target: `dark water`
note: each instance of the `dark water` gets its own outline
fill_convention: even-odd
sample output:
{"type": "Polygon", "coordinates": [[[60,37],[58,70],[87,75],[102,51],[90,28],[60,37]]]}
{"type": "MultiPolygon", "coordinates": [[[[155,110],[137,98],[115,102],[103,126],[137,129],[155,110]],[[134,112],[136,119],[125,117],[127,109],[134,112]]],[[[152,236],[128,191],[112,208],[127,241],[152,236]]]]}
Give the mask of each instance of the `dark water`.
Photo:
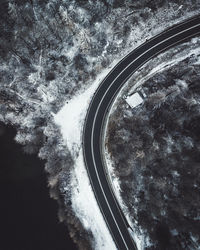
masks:
{"type": "Polygon", "coordinates": [[[77,249],[70,238],[66,227],[58,222],[57,215],[57,203],[49,197],[49,192],[46,183],[46,178],[44,172],[44,162],[40,161],[36,156],[25,155],[22,150],[20,145],[17,144],[12,140],[15,135],[15,130],[11,128],[7,128],[0,126],[0,250],[73,250],[77,249]]]}

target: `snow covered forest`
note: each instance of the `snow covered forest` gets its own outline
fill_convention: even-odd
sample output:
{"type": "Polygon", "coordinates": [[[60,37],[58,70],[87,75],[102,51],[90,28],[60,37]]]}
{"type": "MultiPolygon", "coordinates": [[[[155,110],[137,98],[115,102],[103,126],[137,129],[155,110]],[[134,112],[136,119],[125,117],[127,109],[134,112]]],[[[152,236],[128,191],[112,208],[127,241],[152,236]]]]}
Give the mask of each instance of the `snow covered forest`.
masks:
{"type": "Polygon", "coordinates": [[[114,170],[121,183],[121,194],[137,231],[145,235],[149,242],[147,249],[199,249],[200,243],[199,231],[200,227],[200,202],[199,198],[200,192],[199,186],[200,170],[200,145],[199,141],[200,127],[200,75],[200,39],[194,39],[193,43],[189,42],[168,52],[157,60],[162,62],[168,59],[162,67],[159,65],[156,71],[151,62],[146,66],[149,70],[144,69],[140,72],[140,76],[143,81],[138,87],[130,89],[137,81],[137,76],[133,76],[124,92],[129,88],[130,92],[143,91],[147,96],[142,104],[133,109],[120,97],[116,104],[117,107],[110,117],[107,134],[108,136],[107,147],[114,162],[114,170]],[[169,66],[169,57],[175,59],[175,54],[180,54],[174,62],[169,66]],[[152,68],[154,72],[150,74],[152,68]]]}
{"type": "MultiPolygon", "coordinates": [[[[51,196],[57,199],[60,207],[59,214],[59,220],[66,222],[73,238],[80,249],[106,249],[106,245],[102,246],[103,239],[96,240],[97,236],[94,232],[91,225],[84,224],[82,216],[74,208],[78,206],[82,212],[81,202],[75,206],[74,190],[79,189],[78,184],[74,185],[75,154],[69,147],[63,137],[60,127],[55,122],[54,117],[67,103],[92,85],[103,71],[109,68],[113,61],[118,60],[147,39],[157,34],[169,26],[194,15],[198,13],[200,8],[200,0],[160,0],[156,1],[142,0],[99,0],[95,1],[75,0],[2,0],[0,11],[0,122],[16,127],[18,131],[15,140],[24,146],[24,151],[29,154],[36,154],[46,161],[45,169],[47,173],[51,196]]],[[[197,233],[199,229],[199,211],[197,196],[199,195],[198,162],[199,145],[198,140],[198,121],[199,95],[198,91],[199,69],[198,60],[192,57],[177,65],[173,70],[163,71],[144,83],[143,86],[148,96],[143,105],[134,111],[127,108],[125,103],[118,107],[111,117],[112,122],[109,128],[109,150],[116,165],[116,174],[120,179],[122,195],[132,217],[138,222],[143,233],[149,237],[152,242],[156,242],[152,247],[160,247],[157,241],[157,235],[152,224],[157,228],[162,227],[164,231],[173,236],[169,243],[177,249],[183,249],[188,246],[193,250],[199,243],[199,238],[197,233]],[[174,215],[177,219],[177,223],[172,227],[174,215]],[[197,203],[192,205],[189,199],[197,203]],[[153,140],[155,145],[150,148],[153,140]],[[157,182],[151,181],[150,176],[157,182]],[[174,207],[179,211],[178,216],[174,207]],[[140,210],[133,209],[140,206],[140,210]],[[118,154],[119,151],[127,154],[118,154]],[[141,122],[144,127],[140,129],[141,122]],[[159,167],[159,171],[153,172],[159,167]],[[176,125],[177,131],[173,130],[176,125]]],[[[70,123],[69,118],[65,117],[65,123],[70,123]]]]}

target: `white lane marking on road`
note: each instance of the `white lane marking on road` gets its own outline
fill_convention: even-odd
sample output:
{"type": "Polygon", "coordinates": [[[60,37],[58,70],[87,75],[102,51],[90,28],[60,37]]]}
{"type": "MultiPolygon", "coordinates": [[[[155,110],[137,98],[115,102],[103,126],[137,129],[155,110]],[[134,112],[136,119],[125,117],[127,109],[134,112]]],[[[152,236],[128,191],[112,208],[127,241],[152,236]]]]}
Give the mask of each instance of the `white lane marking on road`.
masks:
{"type": "MultiPolygon", "coordinates": [[[[102,85],[110,75],[115,70],[117,66],[125,60],[126,60],[127,57],[133,54],[136,49],[138,49],[144,45],[144,43],[147,44],[156,38],[172,30],[173,28],[173,27],[167,30],[163,31],[160,33],[152,37],[148,40],[137,47],[132,51],[130,52],[119,61],[111,70],[106,76],[103,80],[98,87],[96,91],[97,92],[102,85]]],[[[189,21],[187,20],[185,20],[179,24],[175,24],[176,26],[175,28],[179,27],[183,25],[189,21]]],[[[197,17],[190,19],[190,21],[194,20],[200,17],[198,15],[197,17]]],[[[194,27],[193,25],[192,27],[194,27]]]]}
{"type": "MultiPolygon", "coordinates": [[[[117,76],[112,82],[109,86],[103,97],[100,102],[98,106],[97,111],[95,114],[95,117],[93,122],[92,131],[91,146],[92,150],[92,154],[93,162],[95,167],[95,171],[97,175],[97,177],[99,181],[103,194],[113,218],[121,236],[126,246],[127,246],[122,235],[120,230],[117,224],[111,209],[109,203],[105,194],[99,178],[99,177],[96,164],[95,161],[93,147],[92,148],[93,140],[93,135],[94,127],[96,120],[97,114],[101,104],[105,96],[111,87],[112,85],[121,74],[132,64],[146,53],[150,50],[157,46],[174,37],[189,30],[199,26],[199,24],[196,25],[192,27],[178,33],[166,39],[161,42],[160,42],[149,49],[143,53],[133,61],[117,76]]],[[[114,69],[107,75],[107,76],[104,80],[100,85],[101,87],[103,83],[113,71],[114,69]]],[[[123,60],[118,63],[115,67],[115,69],[117,65],[127,58],[128,54],[123,60]]],[[[169,47],[177,43],[175,43],[165,48],[164,50],[169,47]]],[[[179,42],[186,39],[186,38],[183,39],[177,42],[179,42]]],[[[151,56],[149,59],[145,61],[145,62],[151,59],[151,56]]],[[[162,50],[158,52],[162,52],[162,50]]],[[[129,56],[131,54],[130,52],[129,56]]],[[[128,78],[127,76],[126,80],[128,78]]],[[[88,116],[87,114],[87,116],[86,119],[88,116]]]]}
{"type": "MultiPolygon", "coordinates": [[[[99,107],[101,104],[105,96],[110,89],[113,84],[114,81],[115,83],[115,81],[128,67],[145,54],[147,53],[154,48],[172,38],[187,31],[199,26],[200,26],[200,24],[196,24],[198,25],[192,26],[192,27],[187,29],[172,36],[160,42],[152,47],[146,51],[144,52],[130,63],[129,65],[124,68],[124,70],[122,70],[120,74],[114,79],[107,89],[102,98],[98,106],[98,110],[97,108],[98,111],[99,107]]],[[[173,44],[171,45],[166,47],[165,49],[172,46],[173,44]]],[[[187,38],[182,39],[184,40],[187,38]]],[[[182,40],[178,41],[179,42],[182,40]]],[[[150,59],[152,58],[151,56],[150,59]]],[[[97,90],[96,93],[98,92],[97,90]]]]}

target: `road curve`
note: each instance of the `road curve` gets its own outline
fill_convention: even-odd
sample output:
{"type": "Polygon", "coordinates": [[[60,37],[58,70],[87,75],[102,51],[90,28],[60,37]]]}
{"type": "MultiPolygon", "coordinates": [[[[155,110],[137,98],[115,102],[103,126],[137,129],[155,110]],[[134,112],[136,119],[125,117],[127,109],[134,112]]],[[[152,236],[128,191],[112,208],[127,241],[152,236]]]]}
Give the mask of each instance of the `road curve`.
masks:
{"type": "Polygon", "coordinates": [[[124,84],[138,68],[153,57],[166,50],[196,35],[200,34],[200,16],[195,17],[176,25],[147,41],[130,53],[118,63],[102,82],[94,95],[87,112],[83,133],[83,146],[84,158],[86,166],[92,187],[97,201],[106,222],[117,248],[121,250],[128,249],[137,249],[136,245],[131,236],[128,229],[129,226],[122,212],[115,196],[112,190],[112,187],[107,176],[102,155],[102,131],[106,115],[116,95],[124,84]]]}

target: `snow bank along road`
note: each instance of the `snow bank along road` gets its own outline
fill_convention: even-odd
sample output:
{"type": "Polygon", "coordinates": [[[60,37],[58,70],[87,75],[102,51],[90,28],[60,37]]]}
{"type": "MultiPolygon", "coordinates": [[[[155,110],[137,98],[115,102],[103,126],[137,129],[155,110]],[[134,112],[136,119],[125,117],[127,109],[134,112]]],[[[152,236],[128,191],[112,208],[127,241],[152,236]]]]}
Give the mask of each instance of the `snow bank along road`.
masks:
{"type": "Polygon", "coordinates": [[[200,15],[195,17],[177,25],[169,29],[149,40],[139,47],[130,53],[118,63],[102,82],[95,93],[88,109],[84,127],[83,138],[84,159],[90,179],[93,190],[102,213],[118,249],[137,249],[136,245],[133,240],[128,230],[129,226],[121,210],[112,190],[111,184],[108,179],[102,155],[103,140],[102,131],[106,115],[112,102],[122,86],[133,73],[146,62],[156,55],[173,46],[183,41],[196,35],[200,34],[200,15]]]}

